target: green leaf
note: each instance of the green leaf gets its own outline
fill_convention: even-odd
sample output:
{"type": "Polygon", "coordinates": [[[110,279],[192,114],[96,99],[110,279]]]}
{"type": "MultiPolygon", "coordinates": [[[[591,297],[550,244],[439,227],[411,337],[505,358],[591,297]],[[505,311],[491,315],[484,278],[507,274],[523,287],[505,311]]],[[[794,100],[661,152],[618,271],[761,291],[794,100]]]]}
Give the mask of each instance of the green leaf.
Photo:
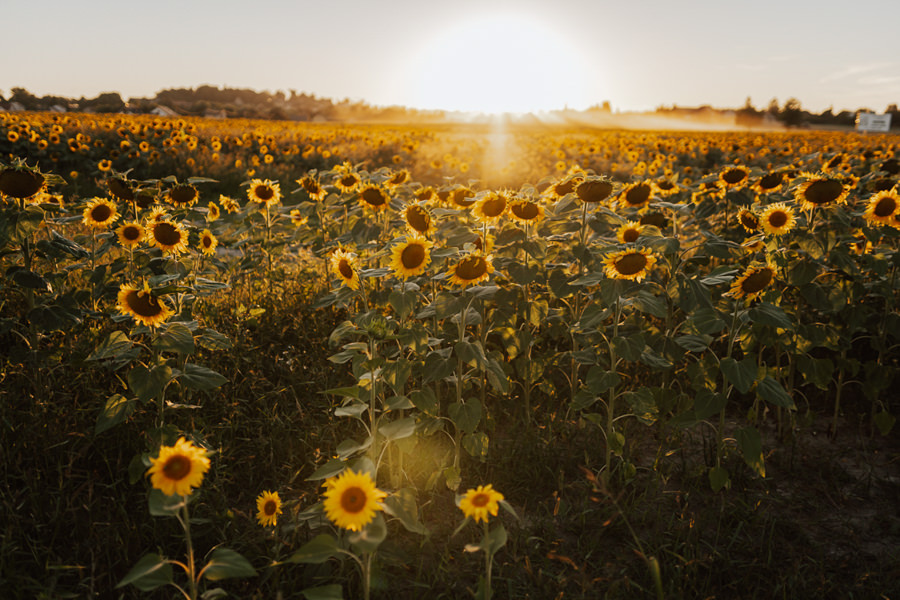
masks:
{"type": "Polygon", "coordinates": [[[395,312],[398,319],[403,319],[412,313],[416,305],[418,299],[418,295],[416,291],[412,290],[401,291],[397,290],[392,290],[389,296],[388,301],[395,312]]]}
{"type": "Polygon", "coordinates": [[[486,367],[487,359],[485,355],[484,350],[480,342],[468,342],[462,341],[455,344],[454,349],[457,356],[465,363],[480,370],[484,370],[486,367]]]}
{"type": "Polygon", "coordinates": [[[689,320],[700,335],[713,334],[717,333],[725,328],[726,324],[724,320],[720,318],[718,312],[712,308],[702,308],[695,311],[689,320]]]}
{"type": "Polygon", "coordinates": [[[793,330],[793,323],[781,308],[767,302],[763,302],[756,305],[748,311],[748,315],[751,320],[756,323],[789,330],[793,330]]]}
{"type": "Polygon", "coordinates": [[[108,398],[103,409],[101,411],[95,425],[95,434],[99,434],[125,421],[134,412],[136,399],[132,398],[130,399],[125,397],[120,394],[114,394],[108,398]]]}
{"type": "Polygon", "coordinates": [[[616,371],[609,371],[601,367],[595,365],[590,368],[585,382],[586,388],[595,395],[599,395],[604,393],[616,385],[621,381],[616,371]]]}
{"type": "Polygon", "coordinates": [[[451,420],[459,431],[466,433],[470,433],[474,432],[481,418],[482,408],[480,401],[476,399],[471,399],[467,402],[457,402],[450,405],[448,411],[451,420]]]}
{"type": "Polygon", "coordinates": [[[338,546],[337,541],[333,536],[326,534],[320,534],[307,543],[294,553],[287,561],[294,563],[313,564],[320,564],[325,562],[338,554],[338,546]]]}
{"type": "Polygon", "coordinates": [[[415,488],[403,488],[394,492],[385,498],[383,502],[386,513],[398,519],[407,530],[413,533],[427,535],[428,531],[418,518],[418,508],[416,500],[416,492],[415,488]]]}
{"type": "Polygon", "coordinates": [[[369,405],[361,401],[353,401],[336,408],[335,407],[334,414],[337,417],[343,417],[360,418],[368,409],[369,405]]]}
{"type": "Polygon", "coordinates": [[[347,537],[348,540],[355,550],[362,552],[375,552],[380,544],[386,539],[387,533],[387,529],[383,514],[379,512],[371,522],[360,531],[356,532],[350,532],[347,537]]]}
{"type": "Polygon", "coordinates": [[[635,361],[639,360],[646,343],[642,335],[636,334],[628,337],[619,337],[613,338],[612,343],[614,349],[617,355],[629,361],[635,361]]]}
{"type": "Polygon", "coordinates": [[[476,432],[465,435],[462,440],[463,448],[474,458],[484,461],[487,457],[489,446],[489,438],[484,432],[476,432]]]}
{"type": "Polygon", "coordinates": [[[730,481],[728,471],[723,467],[711,467],[708,473],[710,484],[713,491],[717,492],[724,487],[730,487],[730,481]]]}
{"type": "Polygon", "coordinates": [[[726,379],[738,390],[743,394],[749,391],[756,378],[757,370],[756,357],[749,357],[739,361],[727,356],[721,360],[720,367],[726,379]]]}
{"type": "Polygon", "coordinates": [[[708,335],[683,335],[676,338],[675,339],[676,344],[689,351],[694,352],[704,352],[708,347],[712,337],[708,335]]]}
{"type": "Polygon", "coordinates": [[[659,410],[652,392],[650,388],[646,387],[642,387],[638,391],[632,392],[626,392],[623,396],[637,419],[646,425],[651,425],[658,420],[659,410]]]}
{"type": "Polygon", "coordinates": [[[418,410],[427,415],[434,417],[439,417],[440,406],[432,388],[428,387],[414,391],[409,394],[409,398],[418,410]]]}
{"type": "Polygon", "coordinates": [[[416,421],[415,417],[406,417],[388,423],[378,428],[380,432],[387,440],[396,440],[409,437],[415,433],[416,421]]]}
{"type": "Polygon", "coordinates": [[[231,349],[233,345],[231,339],[225,335],[211,329],[205,329],[197,337],[197,343],[205,349],[212,351],[226,350],[231,349]]]}
{"type": "Polygon", "coordinates": [[[147,402],[159,396],[173,377],[172,369],[166,364],[159,364],[150,369],[143,365],[139,364],[132,368],[127,377],[129,387],[141,402],[147,402]]]}
{"type": "Polygon", "coordinates": [[[214,581],[229,578],[238,578],[253,577],[257,575],[257,572],[245,557],[233,550],[223,547],[218,547],[212,551],[209,561],[203,568],[203,576],[207,579],[214,581]]]}
{"type": "Polygon", "coordinates": [[[797,370],[802,374],[805,381],[814,385],[823,390],[829,390],[832,384],[832,377],[834,370],[834,364],[830,359],[824,358],[816,358],[805,354],[797,357],[797,370]]]}
{"type": "Polygon", "coordinates": [[[746,464],[760,476],[765,478],[765,466],[760,433],[755,427],[747,427],[736,430],[736,438],[746,464]]]}
{"type": "Polygon", "coordinates": [[[174,516],[184,505],[184,498],[177,494],[167,495],[157,488],[152,488],[148,497],[148,505],[151,516],[174,516]]]}
{"type": "Polygon", "coordinates": [[[346,462],[338,458],[331,459],[307,478],[307,481],[313,481],[326,479],[334,476],[342,472],[347,467],[346,462]]]}
{"type": "Polygon", "coordinates": [[[785,390],[780,383],[770,376],[765,376],[757,385],[757,394],[765,401],[780,407],[791,409],[795,409],[796,405],[791,397],[785,390]]]}
{"type": "Polygon", "coordinates": [[[508,535],[502,523],[497,523],[499,524],[482,537],[481,541],[478,545],[470,544],[465,547],[466,551],[473,552],[481,550],[492,556],[498,551],[507,543],[508,535]]]}
{"type": "Polygon", "coordinates": [[[878,429],[882,436],[887,436],[895,425],[896,421],[896,417],[886,411],[881,411],[881,412],[874,414],[872,418],[873,422],[878,429]]]}
{"type": "Polygon", "coordinates": [[[91,361],[106,359],[115,357],[132,348],[134,344],[123,331],[113,331],[88,357],[86,360],[91,361]]]}
{"type": "Polygon", "coordinates": [[[208,390],[217,388],[229,381],[221,374],[202,366],[191,363],[186,363],[179,376],[179,380],[185,387],[196,390],[208,390]]]}
{"type": "Polygon", "coordinates": [[[193,335],[190,329],[184,325],[176,322],[177,323],[170,323],[165,330],[159,333],[153,343],[153,347],[161,352],[167,351],[174,352],[184,355],[188,355],[193,353],[195,349],[193,335]]]}
{"type": "Polygon", "coordinates": [[[308,600],[343,600],[342,588],[340,584],[327,584],[329,585],[319,586],[312,588],[307,588],[301,591],[301,594],[308,600]]]}
{"type": "Polygon", "coordinates": [[[21,267],[15,266],[7,269],[7,276],[16,284],[21,287],[31,289],[43,291],[51,291],[51,287],[48,281],[39,274],[21,267]]]}
{"type": "Polygon", "coordinates": [[[119,588],[132,584],[140,590],[145,592],[154,590],[159,587],[173,582],[173,572],[172,565],[156,553],[144,555],[128,573],[115,587],[119,588]]]}
{"type": "Polygon", "coordinates": [[[415,408],[415,406],[408,397],[401,395],[389,397],[384,402],[385,410],[390,411],[408,410],[409,409],[415,408]]]}
{"type": "Polygon", "coordinates": [[[444,469],[442,473],[445,479],[446,485],[450,490],[456,490],[459,486],[461,482],[461,478],[460,469],[457,467],[451,466],[444,469]]]}

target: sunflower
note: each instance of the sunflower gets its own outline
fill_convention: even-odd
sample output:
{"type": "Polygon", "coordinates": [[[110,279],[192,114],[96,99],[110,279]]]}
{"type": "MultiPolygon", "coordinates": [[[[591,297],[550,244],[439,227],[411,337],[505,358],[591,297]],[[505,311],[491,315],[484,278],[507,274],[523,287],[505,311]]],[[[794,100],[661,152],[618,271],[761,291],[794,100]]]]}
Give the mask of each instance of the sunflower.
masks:
{"type": "Polygon", "coordinates": [[[384,509],[380,503],[388,494],[376,488],[375,483],[367,472],[361,471],[357,473],[348,469],[337,476],[327,479],[324,485],[327,489],[325,493],[324,509],[328,518],[337,526],[352,531],[360,531],[374,519],[376,511],[380,511],[384,509]]]}
{"type": "Polygon", "coordinates": [[[317,179],[312,175],[307,175],[296,181],[306,193],[307,193],[311,200],[320,201],[325,197],[326,191],[319,183],[317,179]]]}
{"type": "Polygon", "coordinates": [[[415,234],[425,236],[429,235],[435,231],[436,227],[434,219],[430,211],[420,204],[409,204],[403,210],[403,216],[407,226],[407,229],[415,234]]]}
{"type": "Polygon", "coordinates": [[[275,492],[265,491],[260,494],[256,500],[257,508],[257,520],[261,526],[276,525],[277,516],[282,514],[282,502],[277,491],[275,492]]]}
{"type": "Polygon", "coordinates": [[[386,190],[381,186],[376,184],[367,184],[359,190],[359,203],[365,208],[369,208],[377,212],[383,211],[387,209],[390,201],[390,197],[386,190]]]}
{"type": "Polygon", "coordinates": [[[250,183],[247,193],[248,199],[257,203],[262,206],[272,206],[278,203],[281,199],[281,193],[279,184],[268,180],[253,179],[250,183]]]}
{"type": "Polygon", "coordinates": [[[849,193],[849,189],[837,178],[825,176],[822,177],[808,174],[803,174],[809,178],[794,191],[794,199],[800,204],[803,211],[833,203],[844,203],[849,193]]]}
{"type": "Polygon", "coordinates": [[[477,220],[485,224],[492,224],[497,223],[506,212],[509,205],[509,200],[508,193],[504,192],[490,192],[475,203],[472,211],[477,220]]]}
{"type": "Polygon", "coordinates": [[[196,446],[181,436],[173,446],[161,446],[158,457],[150,459],[153,464],[146,474],[151,477],[151,485],[169,496],[177,494],[183,496],[191,495],[192,489],[198,487],[202,484],[204,474],[209,471],[210,461],[203,449],[196,446]]]}
{"type": "Polygon", "coordinates": [[[415,191],[414,195],[417,201],[425,203],[429,203],[434,201],[437,197],[437,193],[435,189],[431,186],[427,186],[419,189],[415,191]]]}
{"type": "Polygon", "coordinates": [[[736,279],[731,285],[730,290],[725,295],[734,297],[736,299],[744,298],[751,300],[758,296],[774,281],[775,267],[769,263],[760,264],[752,265],[745,270],[743,274],[736,279]]]}
{"type": "Polygon", "coordinates": [[[216,220],[220,217],[221,213],[219,206],[213,202],[208,202],[208,211],[206,217],[207,222],[212,222],[216,220]]]}
{"type": "Polygon", "coordinates": [[[356,259],[356,255],[339,248],[331,255],[331,267],[333,271],[343,282],[348,287],[352,290],[359,290],[360,282],[360,278],[355,266],[356,259]]]}
{"type": "Polygon", "coordinates": [[[168,218],[165,208],[161,207],[155,207],[147,216],[147,220],[148,224],[150,224],[164,220],[168,218]]]}
{"type": "Polygon", "coordinates": [[[181,225],[165,220],[160,219],[149,224],[150,241],[152,239],[152,244],[164,251],[171,251],[175,254],[187,251],[188,245],[188,235],[181,225]]]}
{"type": "Polygon", "coordinates": [[[648,249],[629,249],[613,253],[603,260],[607,277],[617,279],[625,279],[640,282],[649,272],[655,264],[657,259],[648,249]]]}
{"type": "Polygon", "coordinates": [[[394,189],[410,181],[411,177],[410,172],[406,169],[402,169],[392,174],[392,175],[384,184],[390,189],[394,189]]]}
{"type": "Polygon", "coordinates": [[[549,186],[546,191],[548,197],[552,200],[558,200],[575,191],[576,188],[582,181],[584,177],[578,176],[567,177],[549,186]]]}
{"type": "Polygon", "coordinates": [[[122,201],[131,201],[135,199],[134,191],[127,180],[123,177],[112,177],[107,181],[107,185],[110,195],[122,201]]]}
{"type": "Polygon", "coordinates": [[[644,206],[648,204],[653,194],[654,188],[652,183],[648,182],[635,182],[625,186],[617,197],[620,203],[625,206],[635,208],[644,206]]]}
{"type": "Polygon", "coordinates": [[[789,232],[796,224],[796,219],[792,209],[783,203],[776,203],[766,207],[760,216],[760,223],[763,229],[767,234],[774,235],[779,235],[789,232]]]}
{"type": "Polygon", "coordinates": [[[123,246],[131,248],[136,247],[139,243],[145,239],[145,230],[143,226],[136,222],[130,222],[122,225],[116,230],[119,242],[123,246]]]}
{"type": "Polygon", "coordinates": [[[752,188],[757,194],[761,194],[772,193],[780,189],[785,182],[786,178],[784,172],[773,172],[765,175],[755,182],[752,188]]]}
{"type": "Polygon", "coordinates": [[[583,202],[590,203],[598,203],[607,199],[614,190],[614,186],[612,181],[605,178],[590,178],[579,183],[575,189],[576,194],[583,202]]]}
{"type": "Polygon", "coordinates": [[[739,222],[748,233],[754,233],[760,229],[760,220],[758,216],[750,210],[746,208],[741,208],[737,216],[739,222]]]}
{"type": "Polygon", "coordinates": [[[335,186],[339,188],[343,192],[352,192],[360,185],[361,181],[360,177],[354,172],[347,170],[337,177],[334,182],[335,186]]]}
{"type": "Polygon", "coordinates": [[[9,167],[0,171],[0,193],[6,196],[19,199],[25,199],[34,196],[46,188],[45,179],[43,175],[35,168],[21,168],[9,167]]]}
{"type": "Polygon", "coordinates": [[[174,313],[163,300],[152,294],[146,282],[142,289],[132,284],[121,284],[117,299],[117,308],[121,314],[131,316],[140,323],[148,327],[155,327],[167,320],[174,313]]]}
{"type": "Polygon", "coordinates": [[[535,223],[541,220],[545,217],[545,210],[543,204],[527,199],[517,199],[510,202],[509,212],[515,220],[524,224],[535,223]]]}
{"type": "Polygon", "coordinates": [[[230,197],[225,195],[220,195],[219,202],[224,209],[229,213],[237,212],[241,208],[237,201],[230,197]]]}
{"type": "Polygon", "coordinates": [[[116,221],[119,217],[116,207],[110,200],[103,198],[93,198],[84,209],[82,222],[86,225],[95,228],[104,228],[116,221]]]}
{"type": "Polygon", "coordinates": [[[504,496],[500,493],[493,489],[491,484],[467,490],[466,494],[459,500],[459,506],[466,518],[472,518],[476,523],[480,521],[488,522],[488,515],[497,516],[499,508],[499,502],[504,501],[504,496]]]}
{"type": "Polygon", "coordinates": [[[169,203],[175,206],[191,207],[199,200],[199,193],[197,189],[191,185],[187,184],[180,184],[170,189],[167,193],[166,198],[169,203]]]}
{"type": "Polygon", "coordinates": [[[628,221],[617,229],[616,236],[620,243],[632,243],[636,241],[643,231],[644,226],[636,221],[628,221]]]}
{"type": "Polygon", "coordinates": [[[156,191],[152,189],[141,189],[136,192],[134,200],[136,207],[142,210],[146,209],[153,205],[156,201],[157,197],[156,191]]]}
{"type": "Polygon", "coordinates": [[[215,251],[218,244],[218,240],[209,229],[205,229],[200,233],[199,247],[204,254],[211,255],[215,254],[215,251]]]}
{"type": "Polygon", "coordinates": [[[98,170],[105,172],[109,171],[112,167],[112,162],[108,159],[101,159],[98,164],[98,170]]]}
{"type": "Polygon", "coordinates": [[[900,207],[900,197],[895,188],[887,191],[882,191],[872,196],[863,215],[866,220],[873,226],[889,225],[893,226],[897,214],[900,207]]]}
{"type": "Polygon", "coordinates": [[[307,223],[307,217],[303,215],[299,209],[292,209],[290,212],[290,218],[293,225],[299,227],[307,223]]]}
{"type": "Polygon", "coordinates": [[[747,182],[749,175],[749,170],[745,167],[739,165],[727,168],[719,174],[720,187],[726,190],[734,190],[742,188],[747,182]]]}
{"type": "Polygon", "coordinates": [[[676,194],[679,190],[679,186],[676,181],[665,178],[657,179],[654,184],[659,195],[663,197],[667,197],[676,194]]]}
{"type": "Polygon", "coordinates": [[[397,275],[404,279],[423,274],[431,259],[430,251],[434,243],[422,237],[410,237],[407,241],[395,245],[392,249],[390,266],[397,275]]]}
{"type": "Polygon", "coordinates": [[[449,204],[452,208],[463,209],[469,209],[476,201],[474,200],[475,192],[467,187],[457,187],[449,195],[449,204]]]}
{"type": "Polygon", "coordinates": [[[465,287],[479,283],[488,279],[490,275],[494,272],[494,268],[492,264],[492,256],[480,250],[476,250],[462,257],[458,263],[451,268],[450,273],[450,279],[451,283],[465,287]]]}

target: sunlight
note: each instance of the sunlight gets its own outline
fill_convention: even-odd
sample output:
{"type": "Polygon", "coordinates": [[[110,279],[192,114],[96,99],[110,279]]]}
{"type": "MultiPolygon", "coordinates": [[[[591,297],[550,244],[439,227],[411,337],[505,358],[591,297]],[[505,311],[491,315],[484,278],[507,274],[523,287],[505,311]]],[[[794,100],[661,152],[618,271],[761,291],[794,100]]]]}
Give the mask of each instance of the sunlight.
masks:
{"type": "Polygon", "coordinates": [[[585,64],[581,56],[563,36],[536,20],[522,16],[492,15],[451,27],[439,34],[417,55],[411,68],[410,105],[421,108],[495,113],[504,112],[516,113],[585,107],[595,100],[586,98],[585,64]]]}

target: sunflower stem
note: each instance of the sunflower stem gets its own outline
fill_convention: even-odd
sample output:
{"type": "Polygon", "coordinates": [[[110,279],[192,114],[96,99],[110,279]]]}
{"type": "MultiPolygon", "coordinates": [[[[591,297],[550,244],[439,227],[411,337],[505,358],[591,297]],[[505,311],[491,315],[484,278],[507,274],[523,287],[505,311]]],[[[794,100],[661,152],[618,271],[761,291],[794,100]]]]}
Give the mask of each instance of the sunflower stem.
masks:
{"type": "Polygon", "coordinates": [[[195,563],[194,551],[192,541],[190,529],[190,520],[188,506],[189,496],[184,496],[184,503],[182,509],[182,523],[185,534],[187,553],[188,576],[190,581],[190,596],[191,600],[197,600],[198,584],[195,563]]]}
{"type": "MultiPolygon", "coordinates": [[[[724,434],[726,415],[727,400],[731,390],[731,386],[728,382],[723,372],[722,376],[723,380],[723,393],[725,400],[719,416],[719,425],[717,433],[717,445],[716,466],[721,467],[722,460],[724,456],[724,434]]],[[[740,301],[735,299],[734,304],[731,325],[729,329],[729,338],[725,358],[730,358],[732,355],[733,347],[736,336],[737,323],[740,305],[740,301]]]]}
{"type": "MultiPolygon", "coordinates": [[[[485,577],[484,600],[490,600],[492,596],[492,570],[493,554],[490,548],[486,546],[485,551],[485,577]]],[[[486,518],[483,523],[484,537],[485,541],[489,539],[489,526],[486,518]]]]}
{"type": "MultiPolygon", "coordinates": [[[[610,479],[612,452],[612,441],[614,434],[614,414],[616,394],[616,385],[610,386],[607,407],[607,418],[605,431],[606,437],[605,462],[605,468],[602,475],[602,481],[605,488],[608,488],[610,479]]],[[[614,310],[613,335],[608,346],[609,350],[610,370],[615,374],[617,366],[617,357],[613,341],[618,337],[618,327],[621,316],[621,304],[620,297],[617,296],[615,303],[614,310]]]]}

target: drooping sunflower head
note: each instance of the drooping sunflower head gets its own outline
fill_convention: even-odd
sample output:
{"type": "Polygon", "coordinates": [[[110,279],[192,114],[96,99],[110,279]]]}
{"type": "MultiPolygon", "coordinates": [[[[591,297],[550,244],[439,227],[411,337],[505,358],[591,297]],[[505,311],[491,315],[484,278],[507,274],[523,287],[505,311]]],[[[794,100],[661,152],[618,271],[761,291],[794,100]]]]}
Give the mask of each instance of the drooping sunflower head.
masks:
{"type": "Polygon", "coordinates": [[[583,177],[581,175],[565,177],[559,181],[550,185],[545,192],[551,200],[557,200],[561,199],[567,195],[574,192],[583,179],[583,177]]]}
{"type": "Polygon", "coordinates": [[[749,233],[754,233],[760,229],[760,220],[758,216],[750,210],[745,207],[740,209],[737,216],[738,220],[744,229],[749,233]]]}
{"type": "Polygon", "coordinates": [[[656,227],[661,230],[667,227],[669,223],[669,220],[664,213],[657,211],[649,211],[640,216],[639,223],[641,225],[648,225],[656,227]]]}
{"type": "Polygon", "coordinates": [[[87,205],[83,212],[83,223],[93,228],[100,229],[107,227],[117,220],[119,216],[116,206],[109,200],[105,198],[93,198],[87,205]]]}
{"type": "Polygon", "coordinates": [[[800,203],[801,209],[807,210],[832,204],[844,203],[850,190],[838,177],[810,175],[806,173],[807,179],[804,183],[800,184],[793,194],[796,202],[800,203]]]}
{"type": "Polygon", "coordinates": [[[117,236],[120,243],[123,247],[134,248],[145,238],[145,228],[136,222],[130,222],[122,225],[116,230],[117,236]]]}
{"type": "Polygon", "coordinates": [[[367,184],[360,189],[359,194],[359,201],[361,206],[378,212],[384,211],[389,207],[390,197],[387,191],[381,186],[377,184],[367,184]]]}
{"type": "Polygon", "coordinates": [[[219,200],[220,205],[229,213],[233,213],[240,210],[240,206],[238,202],[234,199],[228,196],[224,195],[220,195],[219,200]]]}
{"type": "Polygon", "coordinates": [[[509,209],[510,213],[514,219],[520,223],[527,224],[537,223],[545,217],[545,208],[541,203],[529,199],[522,198],[511,201],[509,209]]]}
{"type": "Polygon", "coordinates": [[[205,229],[200,233],[199,244],[201,252],[207,255],[214,255],[218,245],[218,241],[214,234],[209,229],[205,229]]]}
{"type": "Polygon", "coordinates": [[[576,194],[583,202],[594,204],[605,201],[614,191],[614,185],[612,181],[607,178],[599,177],[591,177],[580,182],[575,189],[576,194]]]}
{"type": "Polygon", "coordinates": [[[486,254],[480,250],[476,250],[462,257],[450,270],[450,283],[464,287],[477,284],[488,279],[494,271],[492,262],[493,258],[490,254],[486,254]]]}
{"type": "Polygon", "coordinates": [[[459,507],[462,511],[465,517],[473,519],[476,523],[480,521],[488,522],[490,516],[497,516],[499,508],[499,503],[504,500],[504,496],[500,493],[493,489],[491,484],[484,486],[479,485],[477,488],[467,490],[466,494],[459,500],[459,507]]]}
{"type": "Polygon", "coordinates": [[[302,212],[298,209],[292,209],[290,212],[290,218],[292,223],[295,227],[299,227],[306,224],[308,220],[308,217],[302,214],[302,212]]]}
{"type": "Polygon", "coordinates": [[[356,267],[356,255],[339,247],[331,256],[331,268],[334,274],[337,275],[346,286],[353,290],[358,290],[360,285],[360,279],[356,267]]]}
{"type": "Polygon", "coordinates": [[[461,186],[452,190],[448,199],[450,208],[460,209],[469,209],[476,201],[474,200],[475,192],[467,187],[461,186]]]}
{"type": "Polygon", "coordinates": [[[781,235],[790,231],[796,224],[796,219],[792,209],[784,203],[776,203],[767,206],[760,216],[760,224],[765,232],[770,235],[781,235]]]}
{"type": "Polygon", "coordinates": [[[890,175],[895,175],[900,174],[900,160],[892,157],[887,159],[880,164],[879,169],[880,171],[888,173],[890,175]]]}
{"type": "Polygon", "coordinates": [[[340,475],[328,479],[324,484],[326,488],[324,504],[324,509],[327,517],[337,526],[351,531],[360,531],[374,519],[377,511],[384,510],[381,501],[388,495],[376,487],[375,483],[367,472],[361,471],[357,473],[349,469],[344,471],[340,475]]]}
{"type": "Polygon", "coordinates": [[[196,446],[191,442],[182,437],[176,441],[175,446],[161,446],[158,457],[150,459],[152,464],[146,475],[151,477],[151,485],[169,496],[177,494],[183,496],[189,496],[194,488],[198,488],[202,483],[204,476],[208,471],[210,466],[210,461],[203,449],[196,446]]]}
{"type": "Polygon", "coordinates": [[[749,177],[749,168],[738,165],[729,167],[719,173],[719,178],[720,186],[727,190],[734,190],[742,188],[747,182],[749,177]]]}
{"type": "Polygon", "coordinates": [[[45,188],[45,176],[36,168],[32,168],[21,165],[7,167],[0,171],[0,193],[5,196],[18,199],[26,199],[36,195],[45,188]]]}
{"type": "Polygon", "coordinates": [[[132,284],[121,284],[117,297],[117,308],[121,314],[131,316],[134,320],[147,327],[155,327],[166,321],[174,312],[161,297],[156,297],[150,290],[146,282],[142,288],[132,284]]]}
{"type": "Polygon", "coordinates": [[[279,203],[281,199],[280,184],[269,180],[252,179],[248,188],[247,195],[248,199],[262,206],[273,206],[279,203]]]}
{"type": "Polygon", "coordinates": [[[746,298],[748,300],[753,300],[766,290],[767,287],[774,281],[775,271],[775,267],[767,263],[750,265],[732,284],[729,291],[725,294],[733,297],[736,299],[746,298]]]}
{"type": "Polygon", "coordinates": [[[390,267],[399,277],[405,279],[423,274],[431,260],[430,253],[434,243],[422,237],[414,236],[404,242],[394,245],[392,249],[390,267]]]}
{"type": "Polygon", "coordinates": [[[163,219],[148,223],[149,238],[156,247],[164,251],[170,251],[176,254],[186,252],[188,247],[188,234],[184,228],[179,224],[163,219]]]}
{"type": "Polygon", "coordinates": [[[615,279],[623,279],[639,282],[647,276],[657,261],[656,257],[648,249],[627,249],[608,255],[603,261],[607,277],[615,279]]]}
{"type": "Polygon", "coordinates": [[[430,211],[421,204],[408,204],[403,211],[403,215],[408,230],[416,234],[424,236],[429,235],[435,231],[436,227],[434,219],[430,211]]]}
{"type": "Polygon", "coordinates": [[[135,193],[129,181],[124,177],[119,176],[115,177],[112,177],[107,180],[107,185],[110,195],[113,197],[123,201],[129,202],[135,199],[135,193]]]}
{"type": "Polygon", "coordinates": [[[262,526],[276,526],[278,515],[282,514],[282,502],[278,492],[264,491],[256,499],[258,523],[262,526]]]}
{"type": "Polygon", "coordinates": [[[779,190],[785,182],[786,178],[784,173],[780,171],[774,171],[763,176],[753,184],[753,190],[758,194],[762,194],[773,193],[779,190]]]}
{"type": "Polygon", "coordinates": [[[384,183],[389,189],[393,189],[402,185],[410,181],[411,179],[411,175],[407,169],[401,169],[392,174],[390,178],[384,183]]]}
{"type": "Polygon", "coordinates": [[[620,204],[627,207],[637,208],[645,206],[649,203],[654,191],[653,183],[649,182],[635,182],[625,186],[621,191],[617,197],[620,204]]]}
{"type": "Polygon", "coordinates": [[[153,205],[157,199],[157,194],[156,189],[144,188],[142,189],[138,189],[135,193],[134,202],[137,207],[142,210],[145,210],[153,205]]]}
{"type": "Polygon", "coordinates": [[[895,187],[890,190],[879,192],[871,197],[864,212],[864,218],[872,225],[878,226],[885,225],[893,226],[900,209],[900,197],[895,187]]]}
{"type": "Polygon", "coordinates": [[[187,184],[179,184],[170,189],[166,196],[167,201],[171,204],[178,207],[189,207],[194,205],[199,199],[199,192],[194,186],[187,184]]]}
{"type": "Polygon", "coordinates": [[[497,223],[506,212],[509,206],[509,196],[507,192],[503,192],[491,191],[475,203],[473,209],[473,214],[478,221],[487,224],[492,224],[497,223]]]}
{"type": "Polygon", "coordinates": [[[436,201],[437,197],[437,193],[435,189],[431,186],[427,186],[419,189],[414,192],[414,195],[417,201],[423,203],[430,203],[436,201]]]}
{"type": "Polygon", "coordinates": [[[315,176],[311,174],[309,174],[296,181],[306,193],[307,193],[311,200],[320,201],[325,197],[326,191],[320,184],[315,176]]]}
{"type": "Polygon", "coordinates": [[[616,232],[616,237],[620,243],[634,243],[638,239],[642,232],[644,227],[638,221],[628,221],[619,227],[616,232]]]}

